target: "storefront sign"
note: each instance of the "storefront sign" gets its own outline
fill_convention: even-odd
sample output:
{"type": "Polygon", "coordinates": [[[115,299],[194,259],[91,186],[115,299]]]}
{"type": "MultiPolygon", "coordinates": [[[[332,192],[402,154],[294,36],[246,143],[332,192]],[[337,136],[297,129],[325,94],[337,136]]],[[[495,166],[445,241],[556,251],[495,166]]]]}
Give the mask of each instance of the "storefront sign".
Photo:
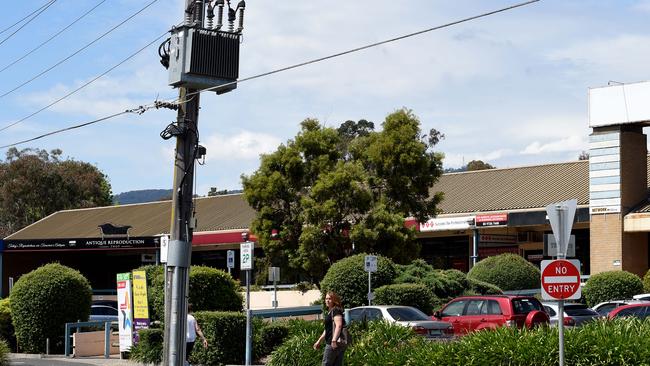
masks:
{"type": "Polygon", "coordinates": [[[159,247],[160,243],[160,237],[132,237],[134,238],[112,239],[108,238],[104,239],[98,238],[66,239],[21,240],[9,240],[5,241],[5,247],[6,251],[21,251],[44,250],[85,250],[108,249],[118,249],[135,248],[142,249],[159,247]]]}
{"type": "Polygon", "coordinates": [[[475,216],[463,216],[461,217],[456,217],[434,218],[430,219],[424,223],[420,223],[420,232],[444,231],[457,230],[466,230],[470,228],[474,225],[475,216]]]}
{"type": "Polygon", "coordinates": [[[117,290],[118,310],[119,344],[120,352],[129,352],[133,343],[133,310],[131,298],[131,273],[117,273],[117,290]]]}
{"type": "Polygon", "coordinates": [[[149,327],[149,317],[147,296],[146,271],[133,271],[133,302],[134,324],[134,340],[136,344],[138,341],[138,335],[137,331],[141,329],[145,329],[149,327]]]}
{"type": "Polygon", "coordinates": [[[481,244],[490,243],[513,244],[517,244],[517,235],[494,234],[481,234],[479,239],[481,244]]]}
{"type": "Polygon", "coordinates": [[[505,226],[509,225],[508,224],[508,213],[501,213],[497,214],[492,214],[476,215],[476,226],[479,227],[505,226]]]}

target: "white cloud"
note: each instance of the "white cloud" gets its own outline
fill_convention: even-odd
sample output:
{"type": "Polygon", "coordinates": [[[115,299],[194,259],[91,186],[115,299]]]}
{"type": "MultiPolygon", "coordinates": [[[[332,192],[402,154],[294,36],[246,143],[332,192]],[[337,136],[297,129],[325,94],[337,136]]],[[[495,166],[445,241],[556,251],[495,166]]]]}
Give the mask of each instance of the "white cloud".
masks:
{"type": "Polygon", "coordinates": [[[557,152],[576,151],[586,150],[588,147],[586,136],[570,136],[564,139],[543,143],[536,141],[526,146],[520,153],[526,155],[557,152]]]}
{"type": "Polygon", "coordinates": [[[231,136],[226,136],[219,134],[215,134],[208,137],[203,143],[207,149],[206,161],[218,160],[225,161],[258,160],[260,154],[271,152],[277,148],[281,142],[279,138],[268,134],[259,133],[247,131],[243,131],[231,136]]]}
{"type": "Polygon", "coordinates": [[[640,0],[633,8],[636,10],[650,13],[650,0],[640,0]]]}

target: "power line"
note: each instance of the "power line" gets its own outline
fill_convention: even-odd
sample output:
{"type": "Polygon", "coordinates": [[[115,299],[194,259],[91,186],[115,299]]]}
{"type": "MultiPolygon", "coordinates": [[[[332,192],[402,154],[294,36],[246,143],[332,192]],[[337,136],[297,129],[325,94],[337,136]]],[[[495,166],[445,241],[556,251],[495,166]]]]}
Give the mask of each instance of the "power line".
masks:
{"type": "Polygon", "coordinates": [[[100,40],[113,31],[133,18],[158,1],[159,0],[153,0],[145,6],[121,22],[104,33],[100,36],[73,53],[43,71],[35,76],[10,90],[0,95],[0,99],[8,95],[22,87],[32,82],[76,55],[89,47],[95,43],[100,40]]]}
{"type": "Polygon", "coordinates": [[[87,11],[68,25],[40,44],[22,56],[7,65],[0,70],[0,74],[1,73],[22,60],[48,43],[82,19],[92,12],[107,0],[101,0],[101,1],[94,6],[94,7],[87,11]]]}
{"type": "Polygon", "coordinates": [[[166,32],[161,35],[141,48],[124,59],[118,63],[79,87],[61,97],[53,102],[30,114],[24,117],[1,128],[0,127],[0,132],[5,130],[34,116],[67,98],[81,90],[123,64],[162,38],[166,36],[168,32],[166,32]]]}
{"type": "Polygon", "coordinates": [[[38,8],[25,16],[11,25],[0,31],[0,34],[4,33],[9,30],[11,29],[18,24],[19,24],[46,6],[52,2],[52,0],[50,0],[43,5],[38,8]]]}
{"type": "Polygon", "coordinates": [[[0,42],[0,46],[13,36],[30,23],[34,20],[52,5],[58,0],[52,0],[48,3],[30,19],[23,24],[16,30],[1,41],[0,42]]]}
{"type": "MultiPolygon", "coordinates": [[[[185,95],[191,99],[195,95],[207,91],[212,91],[242,82],[248,81],[289,70],[323,61],[370,48],[400,40],[466,22],[532,4],[541,0],[532,0],[496,10],[427,29],[378,42],[334,54],[267,72],[244,78],[237,81],[221,85],[217,87],[207,88],[185,95]]],[[[153,108],[158,108],[163,104],[170,102],[174,102],[178,104],[186,103],[189,99],[180,101],[176,98],[165,101],[157,101],[151,104],[131,109],[105,117],[88,122],[47,133],[33,138],[2,146],[0,148],[1,149],[33,141],[49,136],[70,130],[86,126],[104,121],[127,113],[136,113],[141,114],[153,108]]],[[[6,126],[1,131],[12,126],[6,126]]]]}

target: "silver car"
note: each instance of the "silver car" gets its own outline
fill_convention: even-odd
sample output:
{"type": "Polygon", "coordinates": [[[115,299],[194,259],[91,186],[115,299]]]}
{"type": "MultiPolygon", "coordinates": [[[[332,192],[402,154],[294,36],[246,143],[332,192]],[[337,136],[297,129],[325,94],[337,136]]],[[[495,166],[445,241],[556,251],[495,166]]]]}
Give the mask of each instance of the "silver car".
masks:
{"type": "MultiPolygon", "coordinates": [[[[601,315],[584,304],[574,303],[564,303],[564,326],[580,326],[587,322],[592,321],[601,317],[601,315]]],[[[559,317],[558,310],[558,302],[543,302],[542,304],[546,312],[549,316],[551,326],[557,326],[559,317]]]]}
{"type": "Polygon", "coordinates": [[[354,308],[346,311],[346,322],[381,320],[395,323],[403,326],[412,328],[416,333],[431,339],[448,339],[453,337],[453,327],[451,323],[444,321],[435,321],[418,309],[410,306],[386,305],[378,305],[374,306],[363,306],[354,308]]]}
{"type": "Polygon", "coordinates": [[[614,300],[602,302],[592,307],[592,309],[600,314],[601,316],[606,317],[608,316],[609,312],[621,306],[626,305],[646,302],[648,301],[637,299],[633,299],[631,300],[614,300]]]}

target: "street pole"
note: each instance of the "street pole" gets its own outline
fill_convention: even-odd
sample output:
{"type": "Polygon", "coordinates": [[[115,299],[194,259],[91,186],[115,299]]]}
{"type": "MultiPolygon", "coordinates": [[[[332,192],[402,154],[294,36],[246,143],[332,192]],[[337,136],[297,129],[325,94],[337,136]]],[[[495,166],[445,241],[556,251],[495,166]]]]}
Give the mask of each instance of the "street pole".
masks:
{"type": "Polygon", "coordinates": [[[246,285],[247,289],[246,294],[246,337],[245,360],[245,365],[247,366],[251,365],[252,361],[252,331],[250,303],[250,270],[246,270],[246,285]]]}
{"type": "Polygon", "coordinates": [[[478,259],[479,243],[480,238],[478,229],[475,225],[473,228],[473,241],[472,245],[473,251],[471,261],[471,268],[473,268],[476,264],[478,259]]]}
{"type": "MultiPolygon", "coordinates": [[[[191,244],[194,226],[193,191],[195,158],[198,145],[198,129],[199,93],[195,94],[196,90],[182,87],[178,89],[180,102],[177,118],[177,125],[184,133],[177,135],[175,155],[170,236],[168,259],[165,276],[165,322],[163,364],[167,366],[183,366],[185,358],[187,310],[187,293],[189,285],[189,270],[191,258],[191,244]],[[188,95],[192,96],[187,100],[188,95]]],[[[203,1],[185,0],[185,24],[201,26],[203,22],[203,1]]]]}
{"type": "MultiPolygon", "coordinates": [[[[564,300],[560,299],[558,302],[558,320],[559,342],[559,366],[564,366],[564,300]]],[[[558,251],[558,259],[566,259],[566,245],[564,242],[565,240],[564,225],[559,225],[559,231],[557,247],[558,251]]],[[[563,205],[557,205],[556,209],[558,212],[559,222],[562,223],[564,222],[564,217],[566,214],[567,207],[563,205]]]]}
{"type": "Polygon", "coordinates": [[[371,273],[373,272],[368,271],[368,305],[371,306],[372,300],[371,282],[371,273]]]}

